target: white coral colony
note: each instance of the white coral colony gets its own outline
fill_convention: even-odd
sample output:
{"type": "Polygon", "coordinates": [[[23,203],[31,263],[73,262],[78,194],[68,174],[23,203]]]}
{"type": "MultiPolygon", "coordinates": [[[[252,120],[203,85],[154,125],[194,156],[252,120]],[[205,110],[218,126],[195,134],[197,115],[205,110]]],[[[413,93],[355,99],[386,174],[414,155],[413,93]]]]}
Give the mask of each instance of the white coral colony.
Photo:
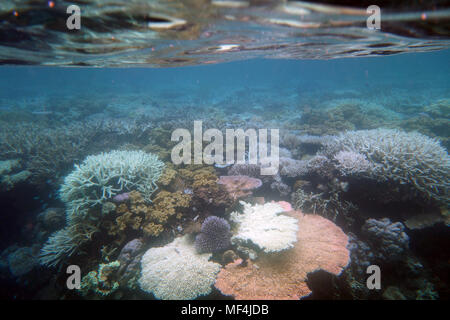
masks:
{"type": "Polygon", "coordinates": [[[246,247],[249,243],[257,246],[258,248],[267,253],[280,251],[291,248],[297,240],[298,223],[297,219],[281,214],[284,210],[278,203],[267,203],[263,205],[257,205],[252,206],[249,204],[241,201],[240,203],[244,206],[244,213],[235,212],[231,213],[231,220],[238,224],[238,230],[232,238],[232,243],[246,247]]]}
{"type": "Polygon", "coordinates": [[[209,253],[203,254],[198,254],[193,244],[189,242],[188,236],[183,236],[176,239],[164,247],[152,248],[147,251],[142,258],[141,263],[141,276],[139,280],[139,284],[142,290],[153,294],[157,299],[166,300],[190,300],[202,295],[208,295],[211,291],[212,286],[221,267],[220,264],[208,261],[213,255],[209,253]]]}

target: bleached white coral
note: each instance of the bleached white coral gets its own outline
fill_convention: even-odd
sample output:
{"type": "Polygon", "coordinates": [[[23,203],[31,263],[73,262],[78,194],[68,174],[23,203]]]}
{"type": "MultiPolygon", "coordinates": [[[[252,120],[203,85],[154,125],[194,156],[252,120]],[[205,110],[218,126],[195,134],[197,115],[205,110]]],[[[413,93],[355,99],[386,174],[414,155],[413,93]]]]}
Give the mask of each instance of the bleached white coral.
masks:
{"type": "Polygon", "coordinates": [[[249,243],[255,245],[260,249],[267,253],[281,251],[293,247],[297,239],[298,222],[297,219],[281,214],[284,210],[279,204],[273,203],[266,203],[263,205],[253,205],[241,201],[240,203],[244,206],[244,211],[242,214],[238,212],[231,212],[230,219],[239,225],[236,233],[232,238],[232,243],[248,248],[249,243]]]}
{"type": "Polygon", "coordinates": [[[75,215],[83,214],[87,208],[103,202],[119,193],[132,190],[137,190],[142,194],[145,200],[150,201],[150,197],[157,188],[156,182],[159,178],[164,168],[164,163],[158,159],[156,155],[139,151],[125,151],[113,150],[111,152],[88,156],[80,165],[75,165],[75,170],[67,176],[60,190],[60,195],[62,200],[67,203],[68,208],[67,213],[69,221],[75,215]]]}
{"type": "Polygon", "coordinates": [[[198,254],[194,246],[189,240],[187,235],[177,238],[172,242],[164,247],[152,248],[147,251],[143,256],[141,262],[141,276],[139,280],[139,284],[142,290],[153,294],[157,299],[168,300],[190,300],[202,295],[208,295],[211,291],[211,286],[214,284],[217,274],[220,270],[220,264],[208,261],[213,254],[198,254]]]}
{"type": "Polygon", "coordinates": [[[371,163],[367,159],[365,155],[352,151],[340,151],[333,157],[337,162],[336,167],[340,170],[341,174],[346,175],[356,175],[367,172],[373,169],[371,163]]]}
{"type": "Polygon", "coordinates": [[[450,158],[446,149],[441,146],[439,140],[431,138],[417,132],[406,132],[398,130],[381,128],[372,130],[349,131],[338,136],[335,140],[335,148],[349,152],[354,152],[365,156],[371,165],[365,173],[370,177],[380,181],[386,181],[390,180],[409,185],[431,198],[448,202],[450,173],[450,158]]]}

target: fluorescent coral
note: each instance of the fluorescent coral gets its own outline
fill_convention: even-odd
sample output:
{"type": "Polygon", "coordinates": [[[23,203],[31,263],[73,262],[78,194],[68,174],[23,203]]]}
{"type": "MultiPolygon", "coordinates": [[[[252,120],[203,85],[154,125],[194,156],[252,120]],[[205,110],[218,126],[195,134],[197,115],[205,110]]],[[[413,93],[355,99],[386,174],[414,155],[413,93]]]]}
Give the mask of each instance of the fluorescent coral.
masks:
{"type": "Polygon", "coordinates": [[[173,242],[163,247],[149,249],[142,258],[141,263],[141,275],[139,282],[141,289],[154,295],[157,299],[166,300],[185,300],[194,299],[202,295],[207,295],[211,292],[211,288],[215,281],[216,276],[220,269],[220,265],[209,261],[211,254],[198,254],[193,246],[189,241],[186,235],[175,239],[173,242]]]}
{"type": "Polygon", "coordinates": [[[294,248],[276,254],[262,255],[254,262],[249,260],[244,265],[241,259],[229,264],[221,270],[214,286],[226,295],[230,295],[239,300],[272,299],[298,299],[308,296],[311,292],[306,283],[308,273],[318,270],[323,270],[338,276],[349,263],[349,252],[347,248],[348,238],[334,223],[318,215],[305,215],[299,211],[294,211],[289,213],[298,223],[299,227],[297,233],[298,241],[294,248]]]}

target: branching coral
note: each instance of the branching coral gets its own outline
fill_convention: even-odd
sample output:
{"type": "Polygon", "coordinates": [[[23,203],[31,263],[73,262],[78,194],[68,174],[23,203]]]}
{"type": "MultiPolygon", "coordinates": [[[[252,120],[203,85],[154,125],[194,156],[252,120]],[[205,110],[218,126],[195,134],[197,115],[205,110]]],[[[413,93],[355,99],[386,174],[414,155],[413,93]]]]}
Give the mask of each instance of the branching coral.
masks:
{"type": "Polygon", "coordinates": [[[442,147],[437,139],[433,139],[416,132],[406,132],[388,129],[352,131],[339,135],[336,139],[334,149],[364,155],[370,163],[365,173],[368,177],[381,181],[394,181],[398,183],[408,185],[428,197],[445,202],[449,202],[450,158],[446,150],[442,147]]]}
{"type": "Polygon", "coordinates": [[[121,151],[115,150],[108,153],[103,153],[93,156],[88,156],[81,165],[76,165],[74,171],[66,177],[64,183],[61,187],[60,192],[61,198],[68,206],[67,216],[69,221],[78,216],[86,214],[87,209],[97,204],[100,204],[120,193],[127,191],[135,190],[139,191],[147,202],[150,202],[150,198],[152,194],[157,188],[156,182],[159,178],[164,168],[164,164],[155,155],[146,153],[141,151],[121,151]]]}
{"type": "Polygon", "coordinates": [[[41,250],[39,258],[40,264],[52,267],[57,265],[62,262],[64,258],[70,257],[75,252],[77,248],[91,239],[93,234],[97,231],[97,228],[89,224],[79,223],[78,224],[72,225],[58,231],[51,235],[41,250]]]}

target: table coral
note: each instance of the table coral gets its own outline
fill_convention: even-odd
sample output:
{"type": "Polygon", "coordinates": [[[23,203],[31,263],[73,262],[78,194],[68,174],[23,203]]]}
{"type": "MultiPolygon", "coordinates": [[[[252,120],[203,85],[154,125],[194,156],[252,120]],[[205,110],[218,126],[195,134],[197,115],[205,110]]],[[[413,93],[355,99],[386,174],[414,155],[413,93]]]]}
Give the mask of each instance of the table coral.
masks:
{"type": "Polygon", "coordinates": [[[285,211],[282,206],[276,203],[267,203],[263,205],[257,205],[252,206],[249,204],[241,201],[240,203],[245,207],[243,213],[235,212],[231,213],[230,220],[237,224],[237,230],[235,234],[232,238],[232,243],[239,246],[247,247],[253,245],[267,253],[280,251],[292,248],[297,240],[296,234],[298,229],[297,219],[281,214],[285,211]]]}
{"type": "Polygon", "coordinates": [[[257,189],[262,186],[262,182],[260,179],[254,178],[247,176],[239,175],[237,176],[221,176],[217,182],[219,184],[224,185],[231,198],[236,199],[251,195],[253,190],[257,189]]]}
{"type": "Polygon", "coordinates": [[[299,229],[297,233],[298,240],[294,248],[275,254],[268,254],[260,255],[256,261],[248,261],[244,265],[240,259],[230,264],[221,270],[214,286],[226,295],[230,295],[239,300],[247,299],[251,300],[260,299],[290,299],[295,300],[309,295],[311,291],[306,284],[307,274],[320,269],[338,276],[349,263],[349,252],[347,248],[348,238],[339,227],[330,221],[318,215],[306,215],[299,211],[293,211],[288,214],[298,220],[299,229]]]}

